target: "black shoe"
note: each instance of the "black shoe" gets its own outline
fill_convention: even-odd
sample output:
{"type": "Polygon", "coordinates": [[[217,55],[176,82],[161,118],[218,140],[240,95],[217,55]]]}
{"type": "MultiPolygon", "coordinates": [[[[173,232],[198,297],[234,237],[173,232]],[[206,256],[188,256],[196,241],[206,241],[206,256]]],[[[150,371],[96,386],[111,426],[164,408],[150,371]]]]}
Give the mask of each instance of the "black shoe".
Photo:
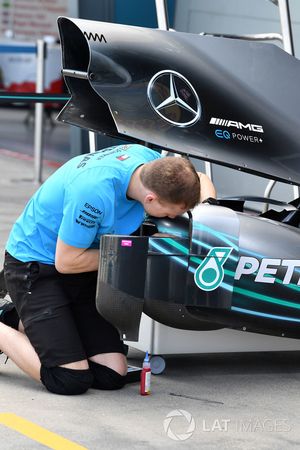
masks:
{"type": "MultiPolygon", "coordinates": [[[[7,312],[11,311],[14,307],[13,302],[5,299],[6,300],[2,300],[0,304],[0,322],[3,322],[4,324],[4,317],[7,312]]],[[[8,359],[8,357],[6,357],[5,365],[7,363],[8,359]]],[[[3,353],[0,348],[0,355],[3,354],[3,353]]]]}
{"type": "Polygon", "coordinates": [[[3,322],[4,324],[4,317],[7,312],[11,311],[14,307],[14,305],[12,301],[11,300],[3,299],[4,300],[0,301],[0,322],[3,322]]]}
{"type": "Polygon", "coordinates": [[[4,298],[6,295],[7,294],[7,290],[4,277],[4,271],[3,268],[0,272],[0,299],[4,298]]]}

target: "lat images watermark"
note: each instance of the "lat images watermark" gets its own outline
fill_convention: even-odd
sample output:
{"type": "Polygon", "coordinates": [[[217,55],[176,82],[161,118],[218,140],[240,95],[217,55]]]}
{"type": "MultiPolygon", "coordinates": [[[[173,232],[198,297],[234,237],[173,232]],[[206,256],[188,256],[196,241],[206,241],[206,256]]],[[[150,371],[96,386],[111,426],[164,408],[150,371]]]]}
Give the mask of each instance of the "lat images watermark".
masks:
{"type": "MultiPolygon", "coordinates": [[[[292,429],[288,419],[280,418],[271,418],[265,417],[261,418],[257,417],[234,420],[229,418],[201,419],[197,422],[198,431],[199,430],[206,433],[217,432],[240,432],[247,433],[267,432],[286,433],[291,431],[292,429]]],[[[170,439],[178,441],[184,441],[192,437],[196,429],[196,421],[190,412],[180,409],[169,411],[163,422],[164,431],[170,439]]]]}
{"type": "Polygon", "coordinates": [[[276,433],[290,432],[292,428],[289,423],[288,419],[279,418],[273,419],[265,417],[261,418],[257,417],[252,417],[252,418],[237,420],[233,420],[228,418],[224,418],[220,419],[218,418],[211,420],[206,419],[202,419],[201,424],[201,428],[203,432],[218,432],[216,431],[225,432],[231,431],[236,432],[248,432],[252,433],[259,432],[278,432],[276,433]]]}
{"type": "Polygon", "coordinates": [[[173,410],[169,412],[163,422],[164,431],[170,439],[177,441],[184,441],[190,438],[193,434],[195,430],[196,426],[195,421],[192,415],[187,411],[180,409],[176,410],[173,410]],[[178,433],[179,424],[177,422],[177,428],[174,424],[174,418],[178,418],[179,417],[184,420],[185,432],[183,433],[178,433]]]}

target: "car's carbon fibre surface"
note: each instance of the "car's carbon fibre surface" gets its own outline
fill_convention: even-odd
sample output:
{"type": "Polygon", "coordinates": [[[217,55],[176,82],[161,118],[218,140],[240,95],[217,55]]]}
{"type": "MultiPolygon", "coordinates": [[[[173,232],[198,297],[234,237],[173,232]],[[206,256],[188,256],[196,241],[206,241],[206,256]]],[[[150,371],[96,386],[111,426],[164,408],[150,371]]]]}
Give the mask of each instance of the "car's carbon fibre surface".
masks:
{"type": "Polygon", "coordinates": [[[65,76],[66,82],[72,97],[59,116],[59,120],[113,136],[146,142],[156,146],[253,173],[260,174],[289,183],[300,184],[300,153],[299,149],[300,133],[299,121],[300,113],[300,62],[273,44],[253,42],[152,29],[61,17],[58,21],[63,53],[63,70],[86,72],[86,80],[65,76]]]}

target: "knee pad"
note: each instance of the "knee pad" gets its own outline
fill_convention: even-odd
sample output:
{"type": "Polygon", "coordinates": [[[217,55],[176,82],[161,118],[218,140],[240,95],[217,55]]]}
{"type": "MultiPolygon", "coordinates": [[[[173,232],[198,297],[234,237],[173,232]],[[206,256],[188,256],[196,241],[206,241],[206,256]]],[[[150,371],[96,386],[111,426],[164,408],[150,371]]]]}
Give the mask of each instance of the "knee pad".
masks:
{"type": "Polygon", "coordinates": [[[77,395],[82,394],[88,390],[92,386],[93,382],[93,376],[92,372],[88,369],[84,370],[77,370],[66,368],[60,367],[56,367],[48,368],[42,365],[41,368],[41,380],[47,389],[49,391],[56,394],[67,395],[77,395]]]}
{"type": "Polygon", "coordinates": [[[125,384],[126,380],[126,376],[122,376],[117,372],[110,368],[94,362],[89,360],[90,369],[93,374],[94,378],[93,385],[92,383],[92,388],[97,389],[108,390],[121,389],[125,384]]]}

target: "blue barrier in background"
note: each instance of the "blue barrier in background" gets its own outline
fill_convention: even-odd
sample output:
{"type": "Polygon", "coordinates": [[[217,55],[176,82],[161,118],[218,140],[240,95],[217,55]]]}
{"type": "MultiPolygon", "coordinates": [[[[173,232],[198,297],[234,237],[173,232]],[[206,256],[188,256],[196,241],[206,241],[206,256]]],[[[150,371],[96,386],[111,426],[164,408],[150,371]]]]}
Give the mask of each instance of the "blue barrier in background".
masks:
{"type": "Polygon", "coordinates": [[[1,45],[0,43],[0,53],[28,53],[33,54],[37,53],[37,47],[35,46],[29,46],[24,45],[20,46],[3,44],[1,45]]]}

